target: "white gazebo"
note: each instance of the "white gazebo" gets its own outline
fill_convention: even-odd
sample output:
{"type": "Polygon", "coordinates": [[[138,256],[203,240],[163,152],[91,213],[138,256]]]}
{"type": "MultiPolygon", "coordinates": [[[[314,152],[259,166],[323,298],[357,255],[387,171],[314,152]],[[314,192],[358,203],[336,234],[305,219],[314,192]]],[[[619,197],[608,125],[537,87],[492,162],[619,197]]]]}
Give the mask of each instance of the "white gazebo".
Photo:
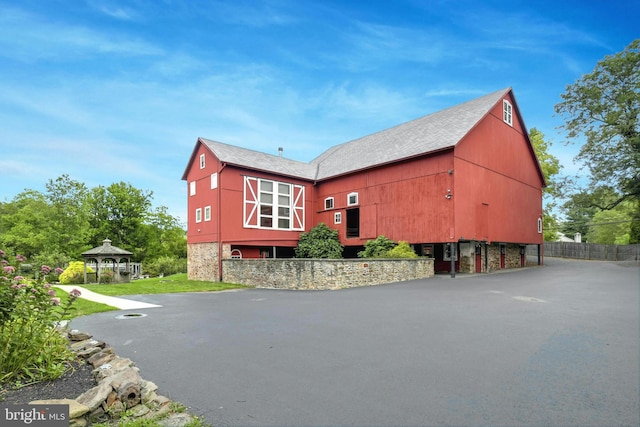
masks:
{"type": "Polygon", "coordinates": [[[94,260],[96,264],[96,281],[100,284],[100,276],[102,271],[111,270],[114,274],[114,281],[117,282],[129,281],[130,267],[132,253],[123,249],[111,245],[111,240],[105,238],[102,245],[82,253],[84,260],[84,283],[87,284],[87,266],[88,262],[94,260]],[[121,272],[120,264],[124,261],[125,265],[121,272]]]}

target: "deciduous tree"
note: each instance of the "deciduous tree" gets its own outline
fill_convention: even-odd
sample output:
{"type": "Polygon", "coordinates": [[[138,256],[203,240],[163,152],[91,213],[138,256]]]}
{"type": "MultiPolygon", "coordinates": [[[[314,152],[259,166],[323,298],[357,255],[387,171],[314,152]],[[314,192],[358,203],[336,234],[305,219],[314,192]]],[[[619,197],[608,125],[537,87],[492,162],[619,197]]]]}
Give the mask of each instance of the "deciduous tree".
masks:
{"type": "Polygon", "coordinates": [[[593,205],[603,209],[611,209],[626,199],[640,199],[640,40],[635,40],[621,52],[606,57],[598,62],[594,70],[567,87],[565,92],[561,96],[562,100],[554,109],[566,119],[563,126],[571,143],[584,138],[585,142],[576,158],[584,162],[590,173],[591,188],[607,186],[615,189],[620,196],[613,201],[592,200],[593,205]]]}

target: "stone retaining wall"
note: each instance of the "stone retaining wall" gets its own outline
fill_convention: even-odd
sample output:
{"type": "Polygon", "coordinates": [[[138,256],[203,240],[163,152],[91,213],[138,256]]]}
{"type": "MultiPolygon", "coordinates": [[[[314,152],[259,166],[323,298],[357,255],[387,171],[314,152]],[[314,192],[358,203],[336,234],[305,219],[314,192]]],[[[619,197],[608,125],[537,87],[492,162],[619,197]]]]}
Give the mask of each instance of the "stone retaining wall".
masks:
{"type": "Polygon", "coordinates": [[[223,282],[236,283],[263,288],[322,290],[328,290],[377,285],[394,282],[434,277],[434,264],[433,259],[425,258],[417,259],[287,259],[223,259],[223,282]]]}
{"type": "Polygon", "coordinates": [[[70,349],[94,368],[93,374],[97,385],[74,399],[68,398],[30,401],[30,404],[48,405],[59,404],[69,406],[69,427],[84,427],[96,423],[109,423],[126,415],[129,419],[143,419],[137,425],[182,426],[197,424],[198,419],[185,412],[175,412],[178,407],[167,397],[157,394],[158,387],[152,382],[142,379],[138,369],[130,359],[117,356],[112,347],[101,341],[92,339],[92,336],[82,331],[72,330],[67,332],[70,343],[70,349]]]}

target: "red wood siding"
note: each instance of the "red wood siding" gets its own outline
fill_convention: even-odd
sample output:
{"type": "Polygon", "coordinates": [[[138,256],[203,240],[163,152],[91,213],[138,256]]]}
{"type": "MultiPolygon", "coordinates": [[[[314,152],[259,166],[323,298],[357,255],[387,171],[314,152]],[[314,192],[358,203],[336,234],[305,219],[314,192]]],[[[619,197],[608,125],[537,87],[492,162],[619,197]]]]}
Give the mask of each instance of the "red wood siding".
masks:
{"type": "Polygon", "coordinates": [[[220,208],[218,201],[218,189],[211,189],[211,174],[218,173],[221,167],[220,163],[216,157],[207,149],[201,144],[199,144],[193,159],[193,163],[188,171],[187,178],[186,192],[188,211],[188,222],[187,237],[189,243],[193,243],[214,242],[219,240],[218,233],[219,228],[218,211],[220,208]],[[211,206],[211,221],[204,221],[204,210],[206,206],[211,206]],[[198,223],[195,222],[195,213],[197,208],[202,209],[202,221],[198,223]],[[190,196],[190,184],[195,181],[196,185],[196,195],[190,196]],[[205,168],[200,170],[200,155],[205,154],[205,168]]]}
{"type": "Polygon", "coordinates": [[[542,243],[542,235],[537,232],[537,220],[542,214],[542,195],[541,190],[543,183],[537,163],[514,109],[513,126],[506,124],[502,118],[502,103],[500,102],[483,121],[476,126],[455,148],[455,159],[454,170],[455,188],[454,192],[456,225],[455,229],[456,239],[472,239],[499,242],[528,243],[542,243]]]}
{"type": "Polygon", "coordinates": [[[426,242],[442,242],[450,240],[453,223],[453,202],[445,198],[448,188],[453,188],[453,177],[447,172],[453,168],[453,157],[449,151],[371,170],[321,183],[318,187],[317,208],[317,222],[322,222],[339,231],[341,242],[346,245],[363,245],[366,241],[381,235],[393,240],[405,240],[411,243],[426,242]],[[360,238],[346,238],[346,214],[348,193],[358,192],[360,215],[360,238]],[[324,200],[328,197],[334,197],[334,209],[324,210],[324,200]],[[342,224],[335,225],[333,220],[335,212],[342,212],[342,224]]]}
{"type": "MultiPolygon", "coordinates": [[[[305,190],[303,193],[298,189],[292,192],[292,201],[298,201],[293,213],[293,225],[304,221],[305,225],[312,223],[313,199],[314,192],[312,184],[305,181],[247,170],[232,166],[226,166],[219,176],[219,187],[224,208],[219,212],[222,226],[222,240],[226,243],[241,245],[288,246],[296,246],[299,239],[300,232],[296,231],[255,228],[248,228],[244,226],[245,213],[244,208],[244,192],[246,184],[245,176],[260,178],[303,186],[305,190]]],[[[257,211],[254,216],[248,217],[253,227],[258,225],[257,211]]],[[[253,191],[257,191],[257,187],[252,187],[253,191]]]]}

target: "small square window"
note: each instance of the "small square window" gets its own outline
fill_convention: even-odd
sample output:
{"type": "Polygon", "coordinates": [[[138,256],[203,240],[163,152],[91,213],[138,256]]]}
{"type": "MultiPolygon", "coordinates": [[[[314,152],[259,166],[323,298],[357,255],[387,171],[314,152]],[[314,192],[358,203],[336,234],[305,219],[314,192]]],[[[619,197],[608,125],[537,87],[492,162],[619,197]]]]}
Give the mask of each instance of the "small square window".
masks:
{"type": "Polygon", "coordinates": [[[334,224],[341,224],[342,220],[342,217],[341,212],[337,212],[335,213],[334,214],[334,224]]]}
{"type": "Polygon", "coordinates": [[[213,173],[212,175],[211,173],[211,189],[216,189],[218,185],[218,175],[217,173],[213,173]]]}
{"type": "Polygon", "coordinates": [[[334,198],[332,197],[330,197],[325,199],[325,208],[326,210],[335,208],[334,207],[334,198]]]}
{"type": "Polygon", "coordinates": [[[504,122],[512,126],[512,105],[507,100],[503,100],[503,118],[504,122]]]}
{"type": "Polygon", "coordinates": [[[200,154],[200,159],[199,157],[200,163],[200,169],[204,169],[205,167],[205,154],[200,154]]]}
{"type": "Polygon", "coordinates": [[[204,220],[206,221],[210,221],[211,219],[211,206],[206,206],[204,209],[204,220]]]}
{"type": "Polygon", "coordinates": [[[347,205],[350,206],[357,205],[358,203],[358,193],[354,193],[356,192],[348,194],[348,200],[347,205]]]}
{"type": "Polygon", "coordinates": [[[196,223],[200,223],[202,220],[202,210],[201,208],[197,208],[195,212],[195,219],[196,223]]]}
{"type": "Polygon", "coordinates": [[[196,183],[197,182],[193,181],[189,183],[190,192],[190,196],[194,196],[196,193],[196,183]]]}

